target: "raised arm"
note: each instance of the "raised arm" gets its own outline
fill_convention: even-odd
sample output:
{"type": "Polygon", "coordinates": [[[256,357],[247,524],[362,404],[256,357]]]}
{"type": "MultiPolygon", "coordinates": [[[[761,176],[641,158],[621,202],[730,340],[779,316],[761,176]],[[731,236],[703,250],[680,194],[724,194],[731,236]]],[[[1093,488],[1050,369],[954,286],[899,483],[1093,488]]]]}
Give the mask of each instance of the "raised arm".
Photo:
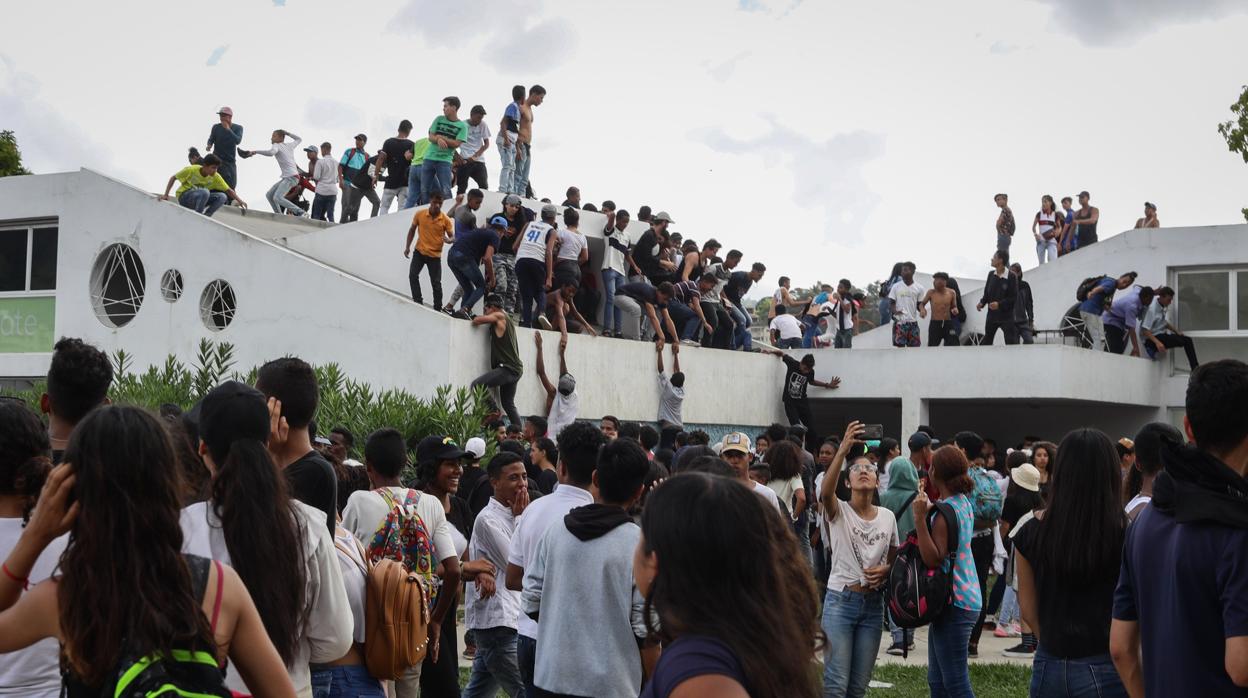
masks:
{"type": "Polygon", "coordinates": [[[556,233],[557,228],[553,228],[547,233],[546,244],[546,268],[547,274],[545,286],[546,290],[551,290],[553,283],[553,274],[556,255],[556,247],[558,236],[556,233]]]}
{"type": "Polygon", "coordinates": [[[848,425],[841,444],[829,465],[824,477],[819,495],[819,499],[828,520],[835,520],[840,514],[840,508],[836,498],[836,488],[845,459],[852,448],[862,443],[858,438],[863,430],[862,424],[855,420],[848,425]]]}
{"type": "Polygon", "coordinates": [[[556,388],[549,380],[545,372],[543,352],[543,341],[540,331],[535,330],[534,335],[536,350],[536,373],[546,394],[546,401],[545,414],[549,414],[554,398],[556,392],[556,388]]]}
{"type": "Polygon", "coordinates": [[[679,360],[679,352],[675,350],[677,348],[673,345],[673,373],[677,373],[681,372],[679,360]]]}

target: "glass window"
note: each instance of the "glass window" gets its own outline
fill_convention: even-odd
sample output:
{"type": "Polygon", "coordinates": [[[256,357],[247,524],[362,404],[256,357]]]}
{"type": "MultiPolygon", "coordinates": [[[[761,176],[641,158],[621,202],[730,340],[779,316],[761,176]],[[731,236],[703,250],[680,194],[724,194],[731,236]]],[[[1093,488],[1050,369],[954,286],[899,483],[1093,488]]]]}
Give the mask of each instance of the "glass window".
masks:
{"type": "Polygon", "coordinates": [[[1237,273],[1237,329],[1241,332],[1248,332],[1248,271],[1241,271],[1237,273]]]}
{"type": "Polygon", "coordinates": [[[1230,273],[1225,271],[1213,272],[1184,272],[1178,274],[1177,303],[1180,329],[1184,331],[1225,331],[1230,329],[1230,273]]]}
{"type": "Polygon", "coordinates": [[[9,291],[26,291],[27,242],[28,230],[24,229],[0,230],[0,292],[9,291]]]}
{"type": "Polygon", "coordinates": [[[58,228],[38,228],[33,231],[33,238],[30,283],[30,290],[52,290],[56,288],[58,228]]]}

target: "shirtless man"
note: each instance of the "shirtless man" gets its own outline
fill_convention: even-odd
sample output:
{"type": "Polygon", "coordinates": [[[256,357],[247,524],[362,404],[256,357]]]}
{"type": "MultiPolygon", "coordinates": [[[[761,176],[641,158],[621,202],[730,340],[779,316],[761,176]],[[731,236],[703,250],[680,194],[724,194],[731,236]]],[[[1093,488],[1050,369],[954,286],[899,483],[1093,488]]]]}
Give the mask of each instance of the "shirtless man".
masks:
{"type": "Polygon", "coordinates": [[[533,85],[529,90],[528,98],[521,104],[516,150],[516,167],[514,177],[513,189],[519,196],[524,197],[528,188],[531,160],[532,126],[534,118],[533,113],[533,107],[542,104],[546,91],[541,85],[533,85]]]}
{"type": "Polygon", "coordinates": [[[560,330],[561,338],[561,347],[566,345],[568,333],[585,334],[597,336],[591,325],[581,314],[573,301],[578,287],[576,282],[571,279],[564,279],[555,290],[548,292],[546,298],[546,315],[554,329],[560,330]]]}
{"type": "Polygon", "coordinates": [[[953,319],[958,315],[957,303],[957,293],[948,286],[949,276],[944,272],[937,272],[933,277],[933,288],[924,295],[919,304],[921,308],[931,303],[931,316],[928,332],[928,346],[959,346],[959,340],[953,319]]]}
{"type": "Polygon", "coordinates": [[[1098,241],[1097,226],[1099,219],[1099,209],[1090,205],[1090,194],[1085,190],[1078,195],[1080,209],[1075,213],[1074,222],[1077,227],[1078,248],[1090,246],[1098,241]]]}
{"type": "Polygon", "coordinates": [[[1138,219],[1134,227],[1137,229],[1146,228],[1160,228],[1160,223],[1157,214],[1156,208],[1154,204],[1150,202],[1145,202],[1144,209],[1145,214],[1143,218],[1138,219]]]}

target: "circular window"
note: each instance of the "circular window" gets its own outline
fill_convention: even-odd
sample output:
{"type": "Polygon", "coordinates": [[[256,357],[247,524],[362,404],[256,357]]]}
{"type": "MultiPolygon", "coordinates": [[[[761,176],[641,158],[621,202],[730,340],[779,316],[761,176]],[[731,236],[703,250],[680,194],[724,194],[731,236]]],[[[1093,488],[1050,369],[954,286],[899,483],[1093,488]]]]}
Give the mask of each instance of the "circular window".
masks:
{"type": "Polygon", "coordinates": [[[175,269],[169,269],[162,275],[160,289],[162,297],[165,301],[172,303],[180,299],[183,291],[183,278],[181,272],[175,269]]]}
{"type": "Polygon", "coordinates": [[[130,245],[115,243],[105,248],[96,259],[92,268],[89,287],[92,305],[98,319],[108,327],[119,328],[129,323],[137,313],[143,302],[145,293],[145,270],[139,255],[130,245]]]}
{"type": "Polygon", "coordinates": [[[200,302],[201,318],[208,329],[215,331],[223,330],[231,324],[236,312],[236,297],[232,287],[229,283],[221,279],[216,279],[208,284],[201,295],[200,302]]]}

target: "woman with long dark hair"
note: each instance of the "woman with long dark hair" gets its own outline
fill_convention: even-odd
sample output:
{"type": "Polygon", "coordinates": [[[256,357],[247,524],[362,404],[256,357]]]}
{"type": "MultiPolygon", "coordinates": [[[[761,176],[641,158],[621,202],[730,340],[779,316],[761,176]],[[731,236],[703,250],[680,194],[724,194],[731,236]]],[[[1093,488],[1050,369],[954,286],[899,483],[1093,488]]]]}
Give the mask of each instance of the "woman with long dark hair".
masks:
{"type": "MultiPolygon", "coordinates": [[[[254,600],[265,627],[299,694],[311,696],[310,663],[321,664],[335,661],[347,654],[353,644],[353,621],[332,537],[324,525],[325,513],[289,497],[285,479],[270,456],[270,449],[280,448],[288,431],[280,414],[280,401],[272,400],[268,405],[260,391],[236,381],[229,381],[211,390],[199,405],[201,455],[213,475],[211,500],[184,508],[181,518],[184,551],[233,565],[254,600]]],[[[242,681],[231,669],[227,684],[234,690],[243,691],[242,681]]]]}
{"type": "Polygon", "coordinates": [[[1047,500],[1049,491],[1050,474],[1057,457],[1058,448],[1056,444],[1046,441],[1040,441],[1033,444],[1032,463],[1040,473],[1040,496],[1047,500]]]}
{"type": "Polygon", "coordinates": [[[1052,471],[1048,507],[1020,527],[1014,538],[1021,614],[1039,641],[1033,665],[1031,694],[1034,698],[1127,696],[1108,651],[1112,603],[1119,575],[1127,521],[1121,505],[1119,459],[1111,439],[1096,429],[1079,429],[1068,434],[1062,441],[1052,471]]]}
{"type": "Polygon", "coordinates": [[[154,416],[134,407],[103,406],[92,411],[73,431],[62,464],[51,471],[21,537],[0,570],[0,652],[10,652],[49,637],[62,643],[67,696],[112,696],[123,671],[155,653],[169,658],[174,649],[205,654],[210,663],[178,666],[195,673],[199,683],[221,682],[219,663],[228,657],[252,695],[289,697],[296,694],[243,583],[233,569],[198,556],[182,554],[182,531],[178,524],[179,489],[173,447],[161,423],[154,416]],[[37,559],[53,540],[69,531],[69,539],[60,561],[60,574],[22,593],[37,559]]]}
{"type": "Polygon", "coordinates": [[[981,590],[971,548],[975,519],[971,498],[975,485],[969,474],[969,463],[964,453],[956,445],[940,447],[933,455],[928,476],[940,495],[940,501],[953,509],[957,520],[957,547],[951,561],[948,546],[948,522],[943,515],[935,516],[930,528],[928,523],[929,501],[923,489],[919,490],[912,506],[920,550],[924,562],[930,569],[942,564],[950,574],[952,602],[929,626],[928,641],[928,681],[931,695],[961,698],[974,695],[970,681],[968,663],[969,640],[982,608],[981,590]]]}
{"type": "Polygon", "coordinates": [[[641,694],[642,698],[666,698],[680,687],[682,695],[727,698],[814,698],[820,692],[813,678],[811,650],[820,633],[815,621],[819,599],[808,569],[800,562],[792,531],[768,503],[735,479],[687,472],[668,479],[651,493],[641,521],[642,534],[634,558],[634,580],[646,603],[647,630],[665,644],[662,655],[641,694]],[[658,616],[657,628],[650,624],[651,612],[658,616]]]}

